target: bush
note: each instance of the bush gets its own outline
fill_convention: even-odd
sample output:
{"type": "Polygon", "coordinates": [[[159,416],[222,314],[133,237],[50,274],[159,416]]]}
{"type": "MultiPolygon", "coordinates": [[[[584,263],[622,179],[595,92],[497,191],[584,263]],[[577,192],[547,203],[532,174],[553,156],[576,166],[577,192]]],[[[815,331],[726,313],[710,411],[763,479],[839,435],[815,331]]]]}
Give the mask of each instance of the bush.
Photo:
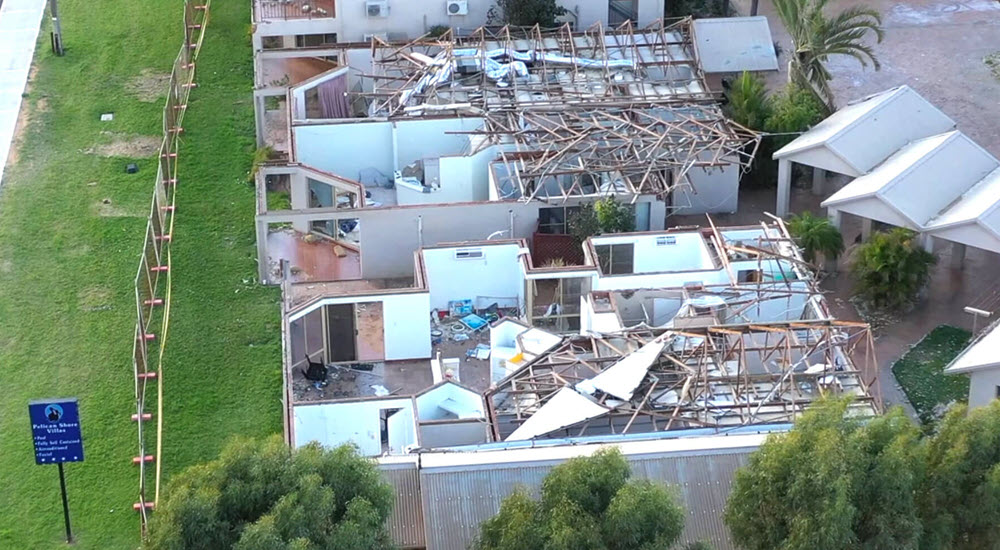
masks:
{"type": "Polygon", "coordinates": [[[617,449],[603,449],[589,457],[574,458],[552,469],[543,482],[540,501],[535,501],[522,490],[516,491],[504,500],[497,515],[481,524],[479,536],[474,546],[478,550],[519,550],[532,549],[567,550],[649,550],[670,548],[680,536],[684,519],[683,511],[666,487],[649,481],[630,480],[631,472],[627,461],[617,449]]]}
{"type": "Polygon", "coordinates": [[[614,196],[609,196],[590,204],[582,204],[580,210],[571,215],[568,221],[570,235],[580,243],[592,236],[608,233],[618,233],[634,231],[635,227],[635,221],[633,212],[629,205],[618,202],[614,196]]]}
{"type": "Polygon", "coordinates": [[[859,246],[854,255],[852,270],[855,281],[855,289],[856,293],[877,307],[893,309],[900,308],[912,302],[926,283],[929,277],[930,267],[937,262],[934,256],[919,246],[915,241],[916,234],[912,231],[902,228],[895,228],[888,232],[879,232],[874,234],[869,241],[859,246]]]}
{"type": "Polygon", "coordinates": [[[803,256],[805,260],[814,264],[818,253],[829,259],[835,259],[844,250],[843,238],[839,230],[826,218],[818,217],[807,211],[799,215],[793,215],[788,222],[788,228],[789,232],[803,250],[803,256]]]}
{"type": "Polygon", "coordinates": [[[393,489],[382,480],[373,463],[357,455],[353,448],[346,446],[326,451],[315,443],[291,452],[279,435],[264,440],[236,439],[227,445],[217,460],[189,468],[173,479],[151,522],[149,536],[143,545],[146,550],[292,550],[330,549],[373,550],[392,547],[384,523],[390,512],[394,498],[393,489]]]}
{"type": "Polygon", "coordinates": [[[500,17],[503,23],[515,26],[530,27],[536,24],[543,28],[551,28],[557,25],[556,18],[566,13],[566,9],[556,4],[555,0],[497,0],[497,7],[500,13],[500,17]]]}

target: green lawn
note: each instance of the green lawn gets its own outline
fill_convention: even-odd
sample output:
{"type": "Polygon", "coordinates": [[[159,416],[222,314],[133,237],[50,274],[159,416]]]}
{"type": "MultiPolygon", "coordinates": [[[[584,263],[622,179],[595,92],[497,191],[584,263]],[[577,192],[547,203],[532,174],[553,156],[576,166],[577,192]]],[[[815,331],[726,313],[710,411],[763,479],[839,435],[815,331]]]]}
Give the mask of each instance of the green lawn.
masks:
{"type": "Polygon", "coordinates": [[[930,332],[892,367],[894,375],[922,420],[926,422],[932,420],[935,406],[956,401],[967,401],[969,379],[965,376],[951,376],[943,374],[943,369],[964,348],[970,337],[970,331],[946,325],[940,325],[930,332]]]}
{"type": "MultiPolygon", "coordinates": [[[[132,136],[159,136],[162,102],[141,102],[130,86],[144,69],[162,74],[169,70],[181,41],[181,2],[174,0],[64,0],[60,3],[67,55],[58,59],[48,52],[46,28],[39,39],[38,70],[26,101],[34,113],[18,164],[10,167],[0,197],[0,522],[0,549],[64,548],[56,469],[34,465],[26,406],[29,399],[51,396],[79,396],[87,462],[66,466],[77,548],[124,549],[138,546],[138,518],[130,506],[136,501],[137,471],[130,461],[136,450],[130,353],[135,311],[133,283],[156,166],[151,159],[139,160],[139,175],[124,174],[125,157],[101,157],[92,150],[117,140],[120,147],[138,142],[132,136]],[[99,114],[114,111],[114,122],[99,122],[99,114]]],[[[216,0],[198,66],[198,77],[184,124],[173,251],[173,307],[164,378],[165,408],[164,470],[166,474],[215,455],[226,437],[235,433],[256,435],[280,431],[280,345],[278,291],[256,286],[253,235],[253,189],[246,181],[253,149],[252,66],[248,32],[250,1],[216,0]]]]}

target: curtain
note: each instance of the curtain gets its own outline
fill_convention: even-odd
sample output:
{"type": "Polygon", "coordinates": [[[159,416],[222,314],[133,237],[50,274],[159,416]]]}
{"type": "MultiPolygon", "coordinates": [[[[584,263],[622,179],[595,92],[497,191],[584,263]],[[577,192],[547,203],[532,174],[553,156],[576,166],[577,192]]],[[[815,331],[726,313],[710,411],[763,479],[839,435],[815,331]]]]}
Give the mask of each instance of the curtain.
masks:
{"type": "Polygon", "coordinates": [[[324,82],[318,85],[317,90],[323,118],[349,118],[350,114],[349,107],[346,95],[347,89],[346,73],[324,82]]]}

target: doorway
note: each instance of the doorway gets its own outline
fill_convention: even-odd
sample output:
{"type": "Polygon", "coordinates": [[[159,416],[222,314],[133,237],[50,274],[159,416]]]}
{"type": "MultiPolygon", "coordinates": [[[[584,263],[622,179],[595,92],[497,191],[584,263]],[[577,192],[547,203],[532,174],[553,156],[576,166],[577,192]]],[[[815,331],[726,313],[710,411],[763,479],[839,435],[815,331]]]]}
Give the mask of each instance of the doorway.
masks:
{"type": "Polygon", "coordinates": [[[326,340],[329,362],[368,362],[385,360],[383,308],[382,302],[363,302],[354,304],[335,304],[326,306],[326,340]]]}

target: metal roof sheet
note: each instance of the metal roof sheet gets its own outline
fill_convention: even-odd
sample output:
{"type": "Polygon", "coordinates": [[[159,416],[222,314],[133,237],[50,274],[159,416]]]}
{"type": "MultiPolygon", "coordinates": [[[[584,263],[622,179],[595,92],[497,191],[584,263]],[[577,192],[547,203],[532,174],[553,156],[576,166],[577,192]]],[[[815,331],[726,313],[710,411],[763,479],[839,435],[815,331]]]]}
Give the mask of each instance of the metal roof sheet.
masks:
{"type": "Polygon", "coordinates": [[[778,70],[777,58],[767,19],[763,16],[750,17],[710,18],[694,20],[693,27],[694,39],[702,69],[707,73],[778,70]]]}
{"type": "Polygon", "coordinates": [[[1000,366],[1000,355],[998,351],[1000,347],[1000,323],[995,323],[992,328],[985,330],[982,335],[969,344],[945,369],[945,373],[952,374],[965,373],[1000,366]]]}

